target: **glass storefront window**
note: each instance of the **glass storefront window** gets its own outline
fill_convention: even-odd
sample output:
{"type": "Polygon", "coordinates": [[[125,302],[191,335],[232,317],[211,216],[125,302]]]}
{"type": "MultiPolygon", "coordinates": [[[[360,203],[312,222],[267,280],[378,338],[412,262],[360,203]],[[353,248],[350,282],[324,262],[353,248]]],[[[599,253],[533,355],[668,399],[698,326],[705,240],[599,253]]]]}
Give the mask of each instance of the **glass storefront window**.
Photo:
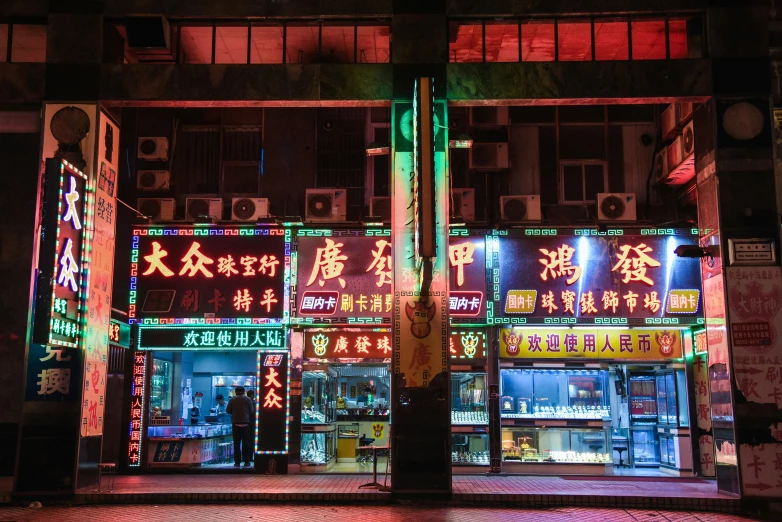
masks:
{"type": "Polygon", "coordinates": [[[607,389],[608,370],[543,370],[521,369],[501,369],[501,416],[507,418],[537,418],[588,419],[601,420],[610,416],[607,394],[603,392],[607,389]]]}
{"type": "Polygon", "coordinates": [[[172,363],[161,359],[153,358],[153,369],[151,381],[150,406],[150,411],[156,412],[156,408],[160,410],[160,415],[166,416],[170,415],[171,403],[172,396],[171,381],[172,363]]]}
{"type": "Polygon", "coordinates": [[[452,463],[456,465],[489,465],[490,461],[489,450],[489,434],[452,433],[451,437],[452,451],[452,463]]]}
{"type": "Polygon", "coordinates": [[[451,380],[452,409],[451,413],[452,425],[488,425],[488,414],[486,406],[486,389],[487,377],[485,373],[470,373],[452,372],[451,380]]]}
{"type": "Polygon", "coordinates": [[[611,464],[612,460],[610,440],[605,429],[551,428],[531,428],[502,428],[502,457],[505,462],[545,462],[611,464]]]}
{"type": "Polygon", "coordinates": [[[302,423],[308,423],[323,424],[331,421],[332,417],[329,405],[328,374],[324,371],[303,371],[302,388],[302,423]]]}

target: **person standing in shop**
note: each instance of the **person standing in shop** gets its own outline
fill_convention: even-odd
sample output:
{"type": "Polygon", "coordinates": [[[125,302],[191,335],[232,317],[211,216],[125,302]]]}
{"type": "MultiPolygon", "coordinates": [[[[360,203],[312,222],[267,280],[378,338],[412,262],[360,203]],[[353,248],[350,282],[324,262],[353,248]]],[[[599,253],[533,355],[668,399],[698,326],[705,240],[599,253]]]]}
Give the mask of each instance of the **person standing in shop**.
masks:
{"type": "Polygon", "coordinates": [[[252,450],[252,434],[250,426],[254,411],[254,405],[252,399],[246,396],[244,387],[239,386],[235,388],[235,396],[230,399],[226,408],[226,413],[231,414],[234,451],[234,467],[240,467],[241,460],[243,460],[245,467],[249,466],[252,450]]]}

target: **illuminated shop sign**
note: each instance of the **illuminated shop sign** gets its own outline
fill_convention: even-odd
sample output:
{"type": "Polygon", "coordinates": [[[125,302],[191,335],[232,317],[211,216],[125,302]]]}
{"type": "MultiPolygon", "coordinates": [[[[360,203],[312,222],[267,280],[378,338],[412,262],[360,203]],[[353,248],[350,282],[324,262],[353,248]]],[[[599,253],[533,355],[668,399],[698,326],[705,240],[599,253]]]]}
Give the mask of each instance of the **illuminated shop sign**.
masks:
{"type": "Polygon", "coordinates": [[[486,289],[486,257],[484,237],[451,237],[449,243],[449,276],[450,280],[449,301],[449,313],[451,317],[466,318],[486,318],[486,305],[485,301],[486,289]]]}
{"type": "Polygon", "coordinates": [[[145,350],[195,350],[199,349],[208,350],[253,349],[261,350],[271,348],[284,348],[286,337],[283,328],[245,326],[239,325],[230,326],[226,325],[168,325],[156,327],[139,327],[138,340],[139,348],[145,350]]]}
{"type": "Polygon", "coordinates": [[[142,459],[142,435],[144,428],[144,403],[145,399],[144,395],[147,357],[147,352],[134,352],[133,357],[132,378],[131,387],[129,439],[128,452],[128,464],[132,467],[139,467],[142,459]]]}
{"type": "Polygon", "coordinates": [[[287,351],[259,351],[257,358],[257,378],[258,392],[256,402],[257,418],[255,438],[256,452],[264,454],[288,454],[289,444],[290,386],[289,363],[287,351]]]}
{"type": "Polygon", "coordinates": [[[53,290],[48,343],[75,348],[79,341],[82,299],[88,261],[85,259],[88,249],[84,247],[85,233],[89,216],[86,211],[88,207],[87,175],[65,161],[60,164],[60,175],[55,252],[53,278],[53,290]]]}
{"type": "Polygon", "coordinates": [[[452,359],[477,358],[486,357],[486,339],[485,332],[478,330],[462,330],[452,329],[450,333],[450,354],[452,359]]]}
{"type": "Polygon", "coordinates": [[[206,319],[210,322],[230,322],[234,319],[281,321],[286,310],[287,287],[285,283],[289,257],[289,243],[284,229],[271,228],[194,227],[169,229],[155,228],[133,230],[129,322],[162,323],[176,319],[206,319]]]}
{"type": "Polygon", "coordinates": [[[546,359],[559,358],[645,360],[665,360],[682,358],[682,349],[681,332],[675,329],[662,330],[590,328],[581,329],[555,328],[514,327],[500,329],[500,358],[546,359]]]}
{"type": "Polygon", "coordinates": [[[25,396],[25,401],[78,401],[83,372],[83,355],[81,350],[35,343],[31,343],[29,348],[27,364],[27,374],[25,396]]]}
{"type": "Polygon", "coordinates": [[[612,236],[563,235],[539,237],[498,237],[499,259],[499,314],[509,318],[520,318],[522,323],[551,324],[592,323],[687,324],[697,323],[701,315],[701,281],[699,259],[678,258],[673,251],[679,246],[692,244],[696,240],[690,235],[653,236],[620,234],[612,236]]]}
{"type": "Polygon", "coordinates": [[[123,347],[128,348],[130,344],[130,327],[128,324],[112,319],[111,318],[109,326],[109,337],[108,335],[109,342],[123,347]]]}

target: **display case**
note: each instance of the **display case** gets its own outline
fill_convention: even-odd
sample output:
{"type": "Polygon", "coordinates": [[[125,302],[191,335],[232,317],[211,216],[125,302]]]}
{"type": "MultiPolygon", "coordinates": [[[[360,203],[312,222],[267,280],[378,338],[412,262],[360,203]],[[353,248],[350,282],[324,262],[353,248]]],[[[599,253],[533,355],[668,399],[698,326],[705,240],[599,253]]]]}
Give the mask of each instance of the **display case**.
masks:
{"type": "Polygon", "coordinates": [[[173,438],[180,439],[201,438],[218,437],[232,434],[232,430],[231,425],[225,425],[215,424],[213,425],[155,426],[148,426],[148,434],[149,438],[173,438]]]}
{"type": "Polygon", "coordinates": [[[453,425],[488,425],[488,414],[486,402],[487,377],[486,373],[451,372],[451,390],[452,404],[451,417],[453,425]]]}
{"type": "Polygon", "coordinates": [[[656,376],[657,396],[658,423],[664,425],[682,427],[689,427],[689,410],[687,401],[686,382],[686,376],[683,369],[665,371],[656,376]]]}
{"type": "Polygon", "coordinates": [[[655,467],[660,465],[660,451],[658,439],[657,427],[656,423],[650,423],[648,424],[634,424],[631,429],[632,434],[633,452],[633,459],[635,467],[655,467]]]}
{"type": "Polygon", "coordinates": [[[503,427],[502,432],[502,458],[504,462],[560,463],[589,464],[612,464],[611,445],[611,440],[607,429],[592,428],[503,427]]]}
{"type": "Polygon", "coordinates": [[[359,438],[359,423],[349,423],[345,424],[338,424],[338,438],[359,438]]]}
{"type": "Polygon", "coordinates": [[[329,375],[324,371],[304,371],[302,381],[302,411],[301,422],[304,424],[322,424],[334,421],[334,412],[331,406],[331,395],[329,387],[329,375]]]}
{"type": "Polygon", "coordinates": [[[489,436],[485,433],[451,433],[452,455],[452,464],[460,466],[489,466],[490,462],[489,436]]]}
{"type": "Polygon", "coordinates": [[[607,388],[608,378],[608,370],[580,369],[576,370],[548,369],[517,369],[500,369],[501,395],[500,409],[502,418],[562,419],[602,420],[610,417],[607,388]]]}
{"type": "MultiPolygon", "coordinates": [[[[630,416],[631,422],[653,422],[657,421],[658,415],[658,400],[656,388],[656,381],[654,375],[631,375],[629,379],[630,387],[630,416]]],[[[662,403],[667,406],[667,402],[662,403]]],[[[667,416],[667,411],[663,414],[667,416]]]]}
{"type": "Polygon", "coordinates": [[[172,396],[171,378],[172,368],[172,362],[161,359],[153,358],[153,370],[151,378],[150,401],[150,410],[154,411],[158,409],[164,414],[168,413],[170,415],[172,396]]]}
{"type": "Polygon", "coordinates": [[[302,465],[302,470],[305,471],[304,467],[324,466],[328,467],[334,460],[336,451],[336,428],[333,426],[309,426],[310,430],[304,431],[304,425],[301,440],[300,461],[302,465]]]}
{"type": "Polygon", "coordinates": [[[659,435],[660,453],[660,460],[661,464],[672,466],[676,466],[677,463],[676,458],[674,437],[669,435],[659,435]]]}
{"type": "Polygon", "coordinates": [[[227,402],[231,397],[235,396],[235,389],[240,386],[244,387],[247,390],[256,388],[256,376],[249,374],[237,374],[233,375],[212,375],[212,397],[215,397],[219,394],[223,395],[227,402]]]}

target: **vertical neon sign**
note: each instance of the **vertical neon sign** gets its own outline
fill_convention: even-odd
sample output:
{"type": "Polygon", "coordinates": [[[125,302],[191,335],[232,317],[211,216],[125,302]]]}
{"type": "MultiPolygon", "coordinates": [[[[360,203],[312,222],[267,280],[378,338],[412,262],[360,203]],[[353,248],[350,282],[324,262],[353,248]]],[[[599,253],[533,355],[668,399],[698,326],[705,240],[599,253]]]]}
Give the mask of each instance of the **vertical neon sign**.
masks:
{"type": "Polygon", "coordinates": [[[138,351],[133,354],[133,364],[131,389],[128,456],[128,465],[132,467],[140,467],[142,456],[142,443],[144,424],[145,397],[144,393],[146,381],[146,374],[147,352],[142,352],[138,351]]]}

